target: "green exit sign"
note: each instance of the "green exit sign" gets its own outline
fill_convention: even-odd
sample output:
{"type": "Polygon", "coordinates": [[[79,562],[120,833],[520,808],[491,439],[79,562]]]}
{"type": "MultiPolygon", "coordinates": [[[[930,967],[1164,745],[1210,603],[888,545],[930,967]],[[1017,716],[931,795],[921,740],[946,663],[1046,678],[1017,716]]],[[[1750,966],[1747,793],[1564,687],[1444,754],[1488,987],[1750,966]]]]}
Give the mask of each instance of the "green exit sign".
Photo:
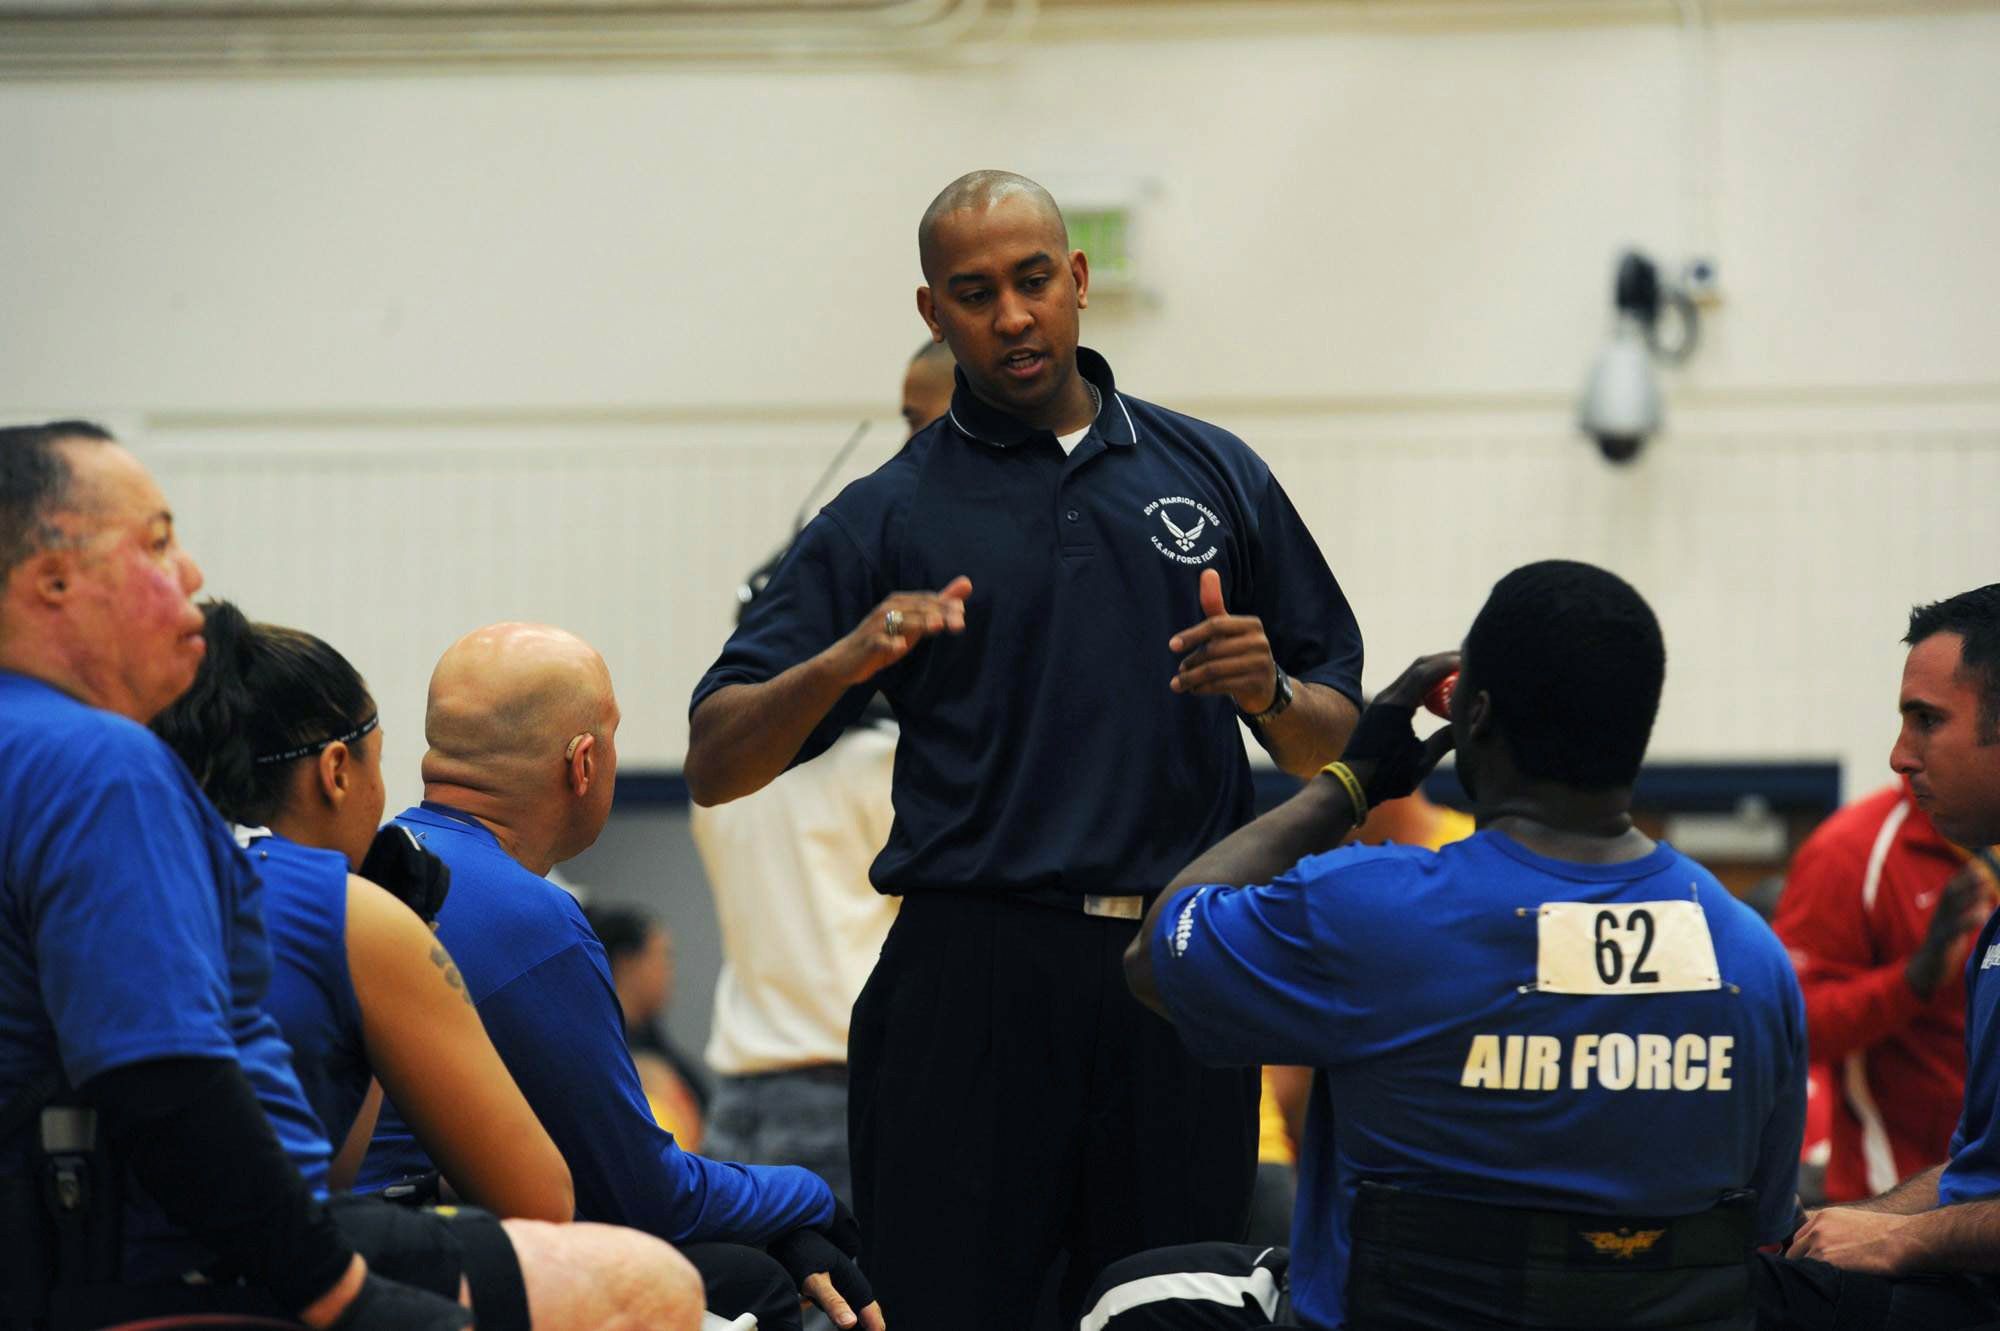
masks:
{"type": "Polygon", "coordinates": [[[1072,247],[1084,251],[1089,261],[1093,288],[1115,289],[1135,285],[1138,277],[1131,249],[1131,216],[1129,208],[1115,207],[1065,210],[1065,217],[1072,247]]]}

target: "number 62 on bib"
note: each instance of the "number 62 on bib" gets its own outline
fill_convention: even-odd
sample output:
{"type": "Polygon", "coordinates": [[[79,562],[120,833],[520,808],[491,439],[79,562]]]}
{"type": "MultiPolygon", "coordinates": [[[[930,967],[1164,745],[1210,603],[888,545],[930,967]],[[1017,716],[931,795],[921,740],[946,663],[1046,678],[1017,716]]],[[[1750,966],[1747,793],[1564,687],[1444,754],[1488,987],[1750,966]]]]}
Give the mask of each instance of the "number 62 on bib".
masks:
{"type": "Polygon", "coordinates": [[[1622,904],[1547,902],[1538,909],[1538,955],[1536,991],[1584,995],[1670,993],[1720,989],[1721,983],[1712,937],[1702,908],[1692,900],[1665,900],[1622,904]]]}

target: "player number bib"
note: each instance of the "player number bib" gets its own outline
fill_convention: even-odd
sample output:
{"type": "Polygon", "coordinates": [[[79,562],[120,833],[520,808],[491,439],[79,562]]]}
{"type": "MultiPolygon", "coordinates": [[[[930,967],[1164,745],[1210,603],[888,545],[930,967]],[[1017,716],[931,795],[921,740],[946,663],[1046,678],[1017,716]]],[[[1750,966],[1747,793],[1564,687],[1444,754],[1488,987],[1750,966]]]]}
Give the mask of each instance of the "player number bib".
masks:
{"type": "Polygon", "coordinates": [[[1687,899],[1608,905],[1571,902],[1544,903],[1538,911],[1537,989],[1543,992],[1588,995],[1689,992],[1720,989],[1721,983],[1712,937],[1700,904],[1687,899]]]}

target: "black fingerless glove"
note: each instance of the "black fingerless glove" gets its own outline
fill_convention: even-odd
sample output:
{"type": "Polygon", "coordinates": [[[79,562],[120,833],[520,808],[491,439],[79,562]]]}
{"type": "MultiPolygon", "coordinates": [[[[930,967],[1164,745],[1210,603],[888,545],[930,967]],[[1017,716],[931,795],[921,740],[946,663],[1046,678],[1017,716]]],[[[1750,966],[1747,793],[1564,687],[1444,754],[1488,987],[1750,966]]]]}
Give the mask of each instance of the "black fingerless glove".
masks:
{"type": "Polygon", "coordinates": [[[836,1197],[832,1217],[819,1229],[840,1251],[850,1257],[858,1258],[861,1248],[861,1235],[857,1220],[847,1206],[836,1197]]]}
{"type": "Polygon", "coordinates": [[[471,1313],[457,1303],[430,1292],[389,1280],[370,1271],[365,1276],[362,1286],[343,1312],[331,1325],[328,1331],[466,1331],[474,1325],[471,1313]]]}
{"type": "Polygon", "coordinates": [[[860,1250],[860,1234],[857,1222],[847,1207],[836,1199],[832,1218],[822,1227],[797,1229],[775,1239],[768,1246],[768,1251],[801,1289],[809,1277],[822,1271],[828,1274],[836,1290],[856,1313],[876,1300],[869,1283],[855,1259],[860,1250]]]}
{"type": "Polygon", "coordinates": [[[451,872],[441,859],[424,848],[409,830],[398,824],[391,823],[381,828],[374,839],[358,871],[361,876],[381,886],[406,903],[427,923],[434,923],[448,893],[451,872]]]}
{"type": "Polygon", "coordinates": [[[1341,757],[1346,764],[1366,763],[1364,793],[1371,809],[1385,801],[1410,795],[1421,781],[1425,757],[1425,746],[1416,736],[1412,725],[1415,707],[1376,702],[1365,709],[1341,757]]]}

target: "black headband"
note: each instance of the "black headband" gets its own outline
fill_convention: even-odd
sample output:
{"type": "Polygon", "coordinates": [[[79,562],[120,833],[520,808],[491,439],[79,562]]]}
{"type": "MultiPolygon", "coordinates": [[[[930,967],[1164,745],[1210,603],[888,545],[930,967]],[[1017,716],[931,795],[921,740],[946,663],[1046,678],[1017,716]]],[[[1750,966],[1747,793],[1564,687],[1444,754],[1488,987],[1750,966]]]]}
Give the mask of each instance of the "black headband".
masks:
{"type": "Polygon", "coordinates": [[[260,766],[287,762],[314,754],[335,743],[351,743],[374,731],[379,725],[379,713],[371,715],[352,729],[344,733],[278,753],[258,756],[253,761],[260,766]]]}

